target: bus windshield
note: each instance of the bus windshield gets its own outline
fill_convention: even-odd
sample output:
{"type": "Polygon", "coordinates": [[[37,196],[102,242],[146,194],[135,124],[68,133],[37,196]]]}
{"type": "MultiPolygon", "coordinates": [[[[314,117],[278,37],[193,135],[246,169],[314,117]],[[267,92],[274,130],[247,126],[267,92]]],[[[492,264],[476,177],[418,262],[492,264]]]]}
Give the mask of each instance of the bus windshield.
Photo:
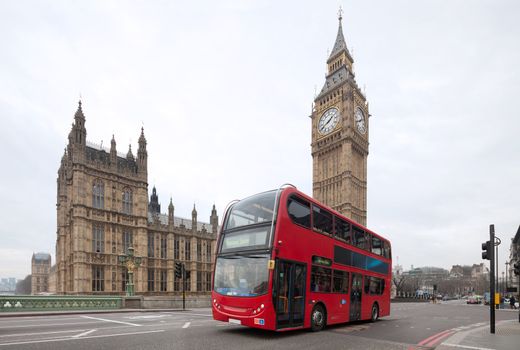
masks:
{"type": "Polygon", "coordinates": [[[271,222],[273,218],[276,191],[269,191],[244,199],[232,206],[230,213],[224,226],[225,231],[235,229],[240,227],[263,223],[271,222]]]}
{"type": "Polygon", "coordinates": [[[268,281],[268,263],[269,255],[265,254],[257,254],[255,255],[243,255],[221,256],[217,258],[215,270],[214,289],[217,293],[224,295],[237,296],[255,296],[267,293],[268,281]]]}

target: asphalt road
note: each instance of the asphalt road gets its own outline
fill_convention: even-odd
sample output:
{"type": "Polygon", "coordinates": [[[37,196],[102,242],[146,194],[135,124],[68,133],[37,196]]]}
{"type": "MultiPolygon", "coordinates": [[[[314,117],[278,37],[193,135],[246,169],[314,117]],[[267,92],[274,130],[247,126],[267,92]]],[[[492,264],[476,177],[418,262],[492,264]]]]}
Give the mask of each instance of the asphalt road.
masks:
{"type": "MultiPolygon", "coordinates": [[[[433,348],[444,339],[460,331],[480,326],[488,322],[489,308],[481,305],[466,305],[459,302],[452,302],[445,304],[407,303],[392,305],[391,316],[383,318],[376,323],[360,322],[329,327],[318,333],[299,331],[277,333],[251,329],[236,325],[213,321],[210,309],[195,309],[191,311],[179,312],[107,313],[99,314],[0,318],[0,349],[73,349],[77,350],[88,349],[264,349],[423,349],[433,348]]],[[[497,320],[514,319],[518,317],[518,311],[497,311],[497,320]]]]}

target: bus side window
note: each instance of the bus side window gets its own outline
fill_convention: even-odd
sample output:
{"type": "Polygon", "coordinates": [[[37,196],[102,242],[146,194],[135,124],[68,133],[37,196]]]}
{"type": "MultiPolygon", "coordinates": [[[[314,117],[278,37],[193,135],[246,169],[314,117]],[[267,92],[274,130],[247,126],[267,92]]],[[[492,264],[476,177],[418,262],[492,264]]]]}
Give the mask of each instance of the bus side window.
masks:
{"type": "Polygon", "coordinates": [[[353,245],[359,248],[363,249],[367,249],[367,245],[366,238],[367,238],[364,231],[358,227],[353,225],[352,227],[353,229],[353,245]]]}
{"type": "Polygon", "coordinates": [[[370,287],[371,277],[367,276],[364,276],[364,290],[365,294],[370,294],[370,287]]]}
{"type": "Polygon", "coordinates": [[[364,276],[364,288],[365,294],[376,295],[382,295],[384,292],[385,283],[384,279],[379,278],[375,277],[364,276]]]}
{"type": "Polygon", "coordinates": [[[331,292],[331,285],[332,269],[318,266],[312,266],[311,279],[311,291],[316,292],[331,292]]]}
{"type": "Polygon", "coordinates": [[[347,222],[335,216],[335,226],[336,238],[345,242],[349,244],[351,244],[351,240],[350,223],[347,222]]]}
{"type": "Polygon", "coordinates": [[[381,239],[374,236],[372,236],[372,250],[371,248],[372,253],[379,255],[383,255],[383,248],[381,239]]]}
{"type": "Polygon", "coordinates": [[[338,293],[348,293],[348,289],[349,273],[345,271],[337,270],[333,270],[333,292],[338,293]]]}
{"type": "Polygon", "coordinates": [[[289,215],[292,221],[297,224],[305,227],[310,229],[310,218],[311,214],[310,209],[310,203],[304,200],[294,196],[289,198],[287,206],[289,215]]]}
{"type": "Polygon", "coordinates": [[[333,230],[333,222],[331,213],[313,204],[313,229],[318,232],[327,234],[332,235],[333,230]]]}
{"type": "Polygon", "coordinates": [[[383,254],[385,258],[390,259],[391,257],[391,250],[390,246],[388,242],[384,242],[383,249],[383,254]]]}

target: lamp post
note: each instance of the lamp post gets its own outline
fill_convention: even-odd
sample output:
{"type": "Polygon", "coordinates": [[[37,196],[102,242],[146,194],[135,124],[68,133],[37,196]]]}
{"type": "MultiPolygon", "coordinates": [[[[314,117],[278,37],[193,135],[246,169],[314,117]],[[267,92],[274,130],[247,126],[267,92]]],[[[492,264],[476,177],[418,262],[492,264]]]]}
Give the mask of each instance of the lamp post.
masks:
{"type": "Polygon", "coordinates": [[[141,257],[134,257],[134,247],[130,246],[126,255],[119,255],[118,259],[120,263],[125,265],[127,269],[128,273],[128,280],[126,286],[126,296],[134,296],[135,294],[133,274],[135,269],[139,267],[141,263],[141,257]]]}
{"type": "Polygon", "coordinates": [[[506,290],[506,294],[508,291],[508,267],[510,263],[507,260],[505,263],[506,267],[505,274],[506,282],[505,286],[506,290]]]}

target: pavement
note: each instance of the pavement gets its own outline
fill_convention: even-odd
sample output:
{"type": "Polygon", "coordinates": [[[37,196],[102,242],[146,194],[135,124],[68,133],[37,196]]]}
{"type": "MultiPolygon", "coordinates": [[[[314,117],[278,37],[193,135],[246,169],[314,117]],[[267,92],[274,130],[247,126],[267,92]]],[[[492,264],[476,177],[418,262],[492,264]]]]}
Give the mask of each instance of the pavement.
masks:
{"type": "Polygon", "coordinates": [[[520,323],[518,319],[512,320],[500,321],[495,323],[495,334],[491,334],[489,324],[468,330],[458,331],[434,348],[436,350],[465,350],[469,349],[478,350],[516,350],[520,349],[520,323]]]}

